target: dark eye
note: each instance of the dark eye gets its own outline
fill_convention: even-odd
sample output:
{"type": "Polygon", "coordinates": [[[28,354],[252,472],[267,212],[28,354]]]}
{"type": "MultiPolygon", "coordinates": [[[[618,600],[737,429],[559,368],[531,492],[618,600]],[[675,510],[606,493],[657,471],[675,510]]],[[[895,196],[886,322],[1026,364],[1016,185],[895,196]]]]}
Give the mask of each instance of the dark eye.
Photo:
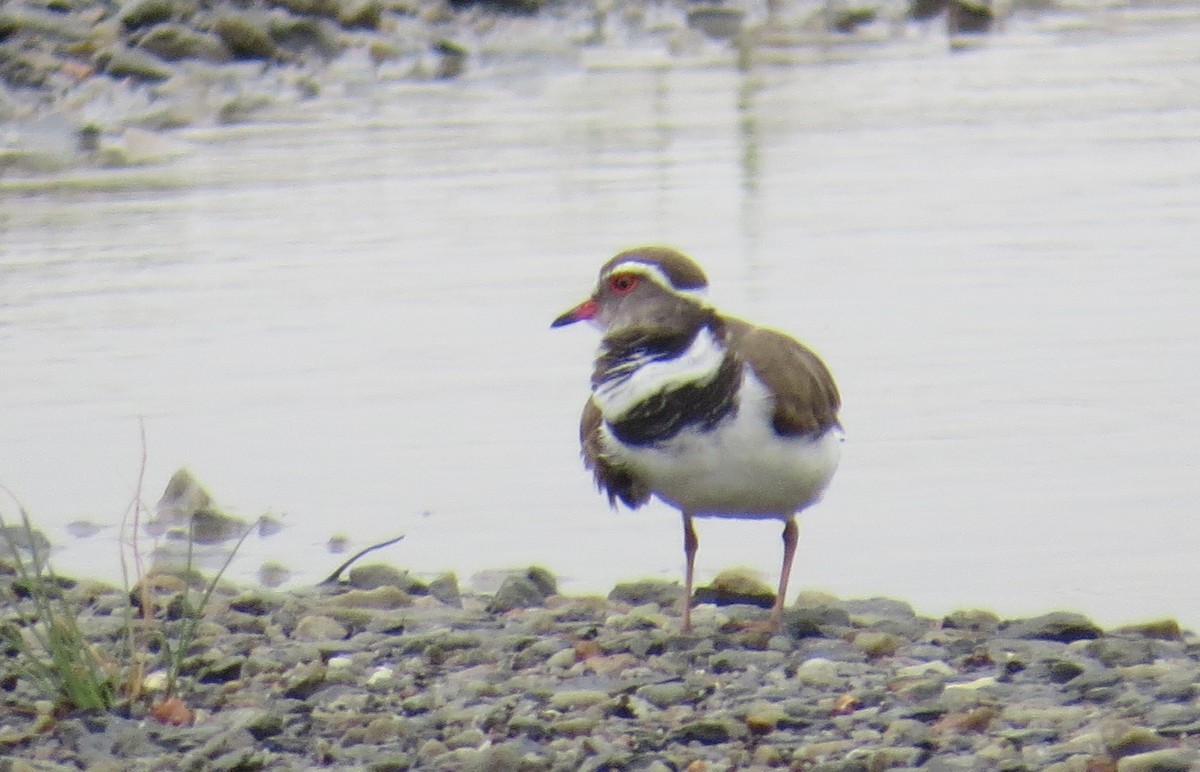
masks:
{"type": "Polygon", "coordinates": [[[618,274],[611,277],[609,281],[610,287],[615,293],[623,295],[632,291],[637,285],[639,281],[639,277],[632,274],[618,274]]]}

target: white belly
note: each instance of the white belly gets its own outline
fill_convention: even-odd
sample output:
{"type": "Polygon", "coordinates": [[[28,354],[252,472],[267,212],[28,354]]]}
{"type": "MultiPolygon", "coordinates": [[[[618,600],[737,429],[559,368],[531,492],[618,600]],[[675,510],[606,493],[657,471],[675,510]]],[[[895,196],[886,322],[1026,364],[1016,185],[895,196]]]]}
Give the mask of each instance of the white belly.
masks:
{"type": "Polygon", "coordinates": [[[815,502],[828,484],[839,462],[842,432],[835,426],[821,435],[809,437],[779,437],[772,428],[773,401],[763,385],[749,370],[742,382],[737,413],[706,432],[688,429],[667,442],[641,447],[623,446],[605,431],[606,454],[613,462],[626,467],[647,481],[652,491],[662,500],[693,515],[744,518],[785,517],[815,502]]]}

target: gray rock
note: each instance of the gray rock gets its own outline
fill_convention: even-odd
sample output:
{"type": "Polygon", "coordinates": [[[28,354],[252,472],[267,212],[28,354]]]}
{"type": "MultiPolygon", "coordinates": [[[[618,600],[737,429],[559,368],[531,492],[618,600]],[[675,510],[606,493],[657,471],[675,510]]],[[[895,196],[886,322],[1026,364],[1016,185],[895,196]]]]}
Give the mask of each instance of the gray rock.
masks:
{"type": "Polygon", "coordinates": [[[1126,666],[1149,663],[1155,660],[1154,650],[1150,640],[1142,638],[1121,638],[1108,636],[1090,641],[1085,648],[1088,655],[1111,667],[1118,666],[1126,666]]]}
{"type": "Polygon", "coordinates": [[[327,670],[323,664],[310,664],[296,667],[285,676],[283,686],[283,693],[286,698],[306,700],[325,685],[327,670]]]}
{"type": "Polygon", "coordinates": [[[916,619],[918,615],[910,604],[901,600],[882,597],[873,597],[864,599],[848,599],[841,604],[851,616],[856,623],[869,625],[878,620],[887,619],[902,621],[916,619]]]}
{"type": "Polygon", "coordinates": [[[1045,665],[1049,679],[1055,683],[1066,683],[1080,675],[1086,670],[1085,666],[1071,659],[1058,657],[1054,657],[1046,661],[1045,665]]]}
{"type": "Polygon", "coordinates": [[[514,574],[507,577],[487,605],[487,611],[491,613],[504,613],[521,608],[529,608],[542,606],[548,597],[557,592],[556,582],[551,574],[544,569],[532,567],[521,574],[514,574]]]}
{"type": "Polygon", "coordinates": [[[435,578],[428,586],[429,593],[440,602],[449,606],[461,608],[462,604],[462,599],[456,575],[452,571],[435,578]]]}
{"type": "Polygon", "coordinates": [[[146,31],[140,40],[139,47],[156,55],[166,61],[177,61],[185,59],[196,59],[207,62],[218,63],[229,61],[232,57],[229,50],[218,36],[175,23],[165,23],[157,25],[146,31]]]}
{"type": "Polygon", "coordinates": [[[1072,679],[1065,684],[1066,688],[1077,694],[1082,698],[1095,702],[1101,702],[1109,700],[1116,696],[1120,691],[1121,678],[1120,674],[1110,670],[1097,669],[1087,671],[1072,679]]]}
{"type": "Polygon", "coordinates": [[[958,630],[969,630],[973,633],[981,633],[990,635],[1000,628],[1000,618],[991,612],[981,609],[965,609],[967,610],[953,611],[942,619],[942,627],[958,630]]]}
{"type": "Polygon", "coordinates": [[[537,587],[545,598],[558,593],[557,581],[550,571],[540,566],[531,566],[526,570],[525,575],[537,587]]]}
{"type": "Polygon", "coordinates": [[[670,681],[665,683],[649,684],[641,687],[636,691],[637,696],[661,709],[666,709],[674,705],[689,704],[695,701],[698,696],[683,681],[670,681]]]}
{"type": "Polygon", "coordinates": [[[0,528],[0,553],[5,559],[9,558],[12,548],[25,552],[35,551],[43,559],[48,555],[51,546],[48,538],[40,531],[31,527],[27,528],[23,525],[6,525],[0,528]]]}
{"type": "Polygon", "coordinates": [[[684,724],[670,734],[670,739],[684,744],[695,742],[705,745],[714,745],[726,743],[732,740],[747,735],[748,731],[742,723],[727,719],[702,719],[684,724]]]}
{"type": "Polygon", "coordinates": [[[272,711],[255,711],[244,720],[243,726],[255,740],[261,741],[267,738],[276,736],[283,732],[285,725],[284,717],[272,711]]]}
{"type": "Polygon", "coordinates": [[[230,608],[240,612],[256,616],[262,616],[281,608],[285,601],[285,596],[278,594],[274,594],[252,589],[242,593],[230,601],[230,608]]]}
{"type": "Polygon", "coordinates": [[[745,14],[743,9],[714,4],[696,5],[687,11],[687,25],[691,28],[699,30],[707,37],[716,40],[725,41],[733,39],[740,32],[745,14]]]}
{"type": "Polygon", "coordinates": [[[295,640],[308,641],[341,640],[348,636],[348,629],[336,620],[328,616],[316,614],[311,614],[303,617],[298,621],[291,635],[295,640]]]}
{"type": "Polygon", "coordinates": [[[271,16],[267,28],[270,36],[281,49],[291,54],[299,56],[314,54],[325,60],[330,60],[342,53],[346,46],[336,26],[331,21],[311,17],[303,18],[271,16]]]}
{"type": "Polygon", "coordinates": [[[933,734],[931,729],[923,722],[909,718],[900,718],[889,722],[883,736],[884,744],[890,746],[913,746],[922,745],[927,746],[932,742],[933,734]]]}
{"type": "Polygon", "coordinates": [[[238,59],[274,60],[281,58],[282,51],[269,32],[269,23],[266,17],[260,14],[240,13],[222,13],[216,20],[212,29],[233,56],[238,59]]]}
{"type": "Polygon", "coordinates": [[[1034,618],[1011,620],[1003,624],[1003,634],[1014,638],[1046,640],[1067,643],[1078,640],[1093,639],[1100,637],[1104,632],[1098,626],[1084,615],[1070,612],[1054,612],[1034,618]]]}
{"type": "Polygon", "coordinates": [[[377,0],[347,0],[341,6],[337,19],[339,24],[346,29],[359,29],[374,30],[379,28],[383,16],[384,6],[377,0]]]}
{"type": "Polygon", "coordinates": [[[236,680],[241,677],[244,658],[236,656],[227,656],[219,658],[200,669],[197,675],[198,683],[225,683],[236,680]]]}
{"type": "Polygon", "coordinates": [[[782,631],[794,638],[819,637],[832,635],[832,628],[850,627],[850,613],[843,607],[836,605],[816,605],[787,609],[783,612],[782,631]]]}
{"type": "Polygon", "coordinates": [[[635,606],[653,603],[662,608],[670,608],[678,602],[682,592],[682,587],[678,582],[656,579],[649,579],[630,582],[626,582],[615,585],[608,595],[609,600],[626,603],[635,606]]]}
{"type": "Polygon", "coordinates": [[[1109,733],[1105,740],[1105,747],[1109,754],[1116,758],[1144,754],[1166,748],[1171,745],[1171,741],[1148,728],[1136,726],[1120,726],[1109,733]]]}
{"type": "Polygon", "coordinates": [[[1184,772],[1195,769],[1195,765],[1200,758],[1200,753],[1189,749],[1165,749],[1128,756],[1120,759],[1117,763],[1117,772],[1184,772]]]}
{"type": "Polygon", "coordinates": [[[181,19],[192,15],[197,10],[198,4],[193,0],[141,0],[127,7],[120,16],[121,23],[126,30],[132,31],[145,28],[157,24],[181,19]]]}
{"type": "Polygon", "coordinates": [[[1119,634],[1137,635],[1158,640],[1171,641],[1183,640],[1183,632],[1177,620],[1168,618],[1147,622],[1128,625],[1117,628],[1112,633],[1119,634]]]}
{"type": "Polygon", "coordinates": [[[4,37],[20,33],[65,41],[82,41],[88,39],[91,34],[90,26],[81,19],[73,15],[57,13],[16,3],[7,3],[0,10],[0,30],[4,31],[4,37]]]}
{"type": "Polygon", "coordinates": [[[404,587],[406,583],[407,572],[389,564],[381,563],[371,563],[354,566],[349,572],[347,577],[350,587],[369,590],[384,586],[404,587]]]}
{"type": "Polygon", "coordinates": [[[720,572],[709,585],[697,589],[693,597],[694,603],[710,603],[720,606],[747,605],[763,608],[772,608],[775,598],[775,592],[755,575],[744,570],[733,569],[720,572]]]}

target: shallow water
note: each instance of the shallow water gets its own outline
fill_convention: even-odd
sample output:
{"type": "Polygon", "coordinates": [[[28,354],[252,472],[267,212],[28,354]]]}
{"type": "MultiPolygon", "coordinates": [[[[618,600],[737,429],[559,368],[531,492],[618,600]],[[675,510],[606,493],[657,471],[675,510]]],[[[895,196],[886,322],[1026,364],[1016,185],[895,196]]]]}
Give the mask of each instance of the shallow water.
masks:
{"type": "MultiPolygon", "coordinates": [[[[804,516],[793,587],[905,597],[929,614],[974,605],[1013,615],[1072,607],[1110,623],[1168,614],[1200,627],[1199,519],[1200,263],[1195,256],[1200,208],[1200,24],[1125,10],[1015,24],[984,47],[952,55],[934,33],[740,72],[727,61],[571,69],[517,80],[486,72],[452,85],[379,84],[371,98],[332,103],[318,121],[182,133],[188,153],[156,169],[74,175],[69,185],[0,184],[0,474],[56,544],[59,570],[118,578],[116,528],[138,486],[143,421],[147,454],[142,497],[152,505],[176,467],[187,465],[227,509],[248,517],[272,511],[286,526],[278,536],[249,539],[232,572],[250,579],[265,560],[285,563],[296,582],[316,581],[340,561],[325,545],[337,533],[358,547],[405,533],[379,557],[425,572],[547,564],[570,592],[605,591],[618,579],[681,575],[679,518],[665,506],[611,513],[579,464],[575,433],[596,336],[583,327],[549,331],[549,320],[587,293],[597,266],[617,249],[647,241],[676,244],[707,266],[719,307],[794,332],[823,354],[841,383],[848,436],[842,466],[825,500],[804,516]],[[86,538],[69,535],[68,524],[81,518],[106,527],[86,538]]],[[[780,550],[777,524],[702,521],[700,574],[743,563],[775,582],[780,550]]]]}

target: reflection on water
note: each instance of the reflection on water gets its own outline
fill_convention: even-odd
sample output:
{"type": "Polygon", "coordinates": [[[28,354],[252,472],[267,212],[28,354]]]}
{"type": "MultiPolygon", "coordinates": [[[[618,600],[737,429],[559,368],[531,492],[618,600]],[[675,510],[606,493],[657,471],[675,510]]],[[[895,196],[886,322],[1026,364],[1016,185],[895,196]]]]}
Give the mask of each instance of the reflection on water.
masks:
{"type": "MultiPolygon", "coordinates": [[[[716,304],[794,332],[823,354],[841,380],[849,435],[842,467],[824,502],[805,516],[794,586],[907,597],[928,612],[981,604],[1010,614],[1073,606],[1109,622],[1168,613],[1200,625],[1194,506],[1200,495],[1197,411],[1200,269],[1191,253],[1200,201],[1200,114],[1195,21],[1153,27],[1133,17],[1115,29],[1057,32],[1018,25],[983,49],[952,56],[913,39],[828,62],[788,66],[611,68],[560,74],[514,87],[499,77],[439,86],[382,86],[372,102],[333,103],[319,122],[185,133],[192,152],[168,165],[108,177],[128,183],[92,193],[83,182],[44,190],[9,182],[0,197],[0,481],[15,490],[60,548],[59,569],[118,577],[115,528],[72,538],[70,523],[117,524],[140,479],[139,418],[148,435],[145,501],[152,501],[178,467],[189,466],[222,507],[250,521],[267,512],[286,526],[274,537],[251,537],[232,573],[251,581],[265,562],[303,582],[319,581],[340,561],[325,545],[340,539],[352,550],[405,533],[379,557],[430,573],[541,563],[564,575],[568,591],[605,590],[620,578],[680,575],[679,518],[666,506],[612,514],[580,466],[574,433],[596,339],[586,330],[550,335],[549,319],[591,283],[594,270],[612,251],[642,242],[670,242],[708,267],[716,304]]],[[[698,567],[706,575],[733,564],[775,567],[780,549],[775,525],[704,521],[698,567]]]]}

